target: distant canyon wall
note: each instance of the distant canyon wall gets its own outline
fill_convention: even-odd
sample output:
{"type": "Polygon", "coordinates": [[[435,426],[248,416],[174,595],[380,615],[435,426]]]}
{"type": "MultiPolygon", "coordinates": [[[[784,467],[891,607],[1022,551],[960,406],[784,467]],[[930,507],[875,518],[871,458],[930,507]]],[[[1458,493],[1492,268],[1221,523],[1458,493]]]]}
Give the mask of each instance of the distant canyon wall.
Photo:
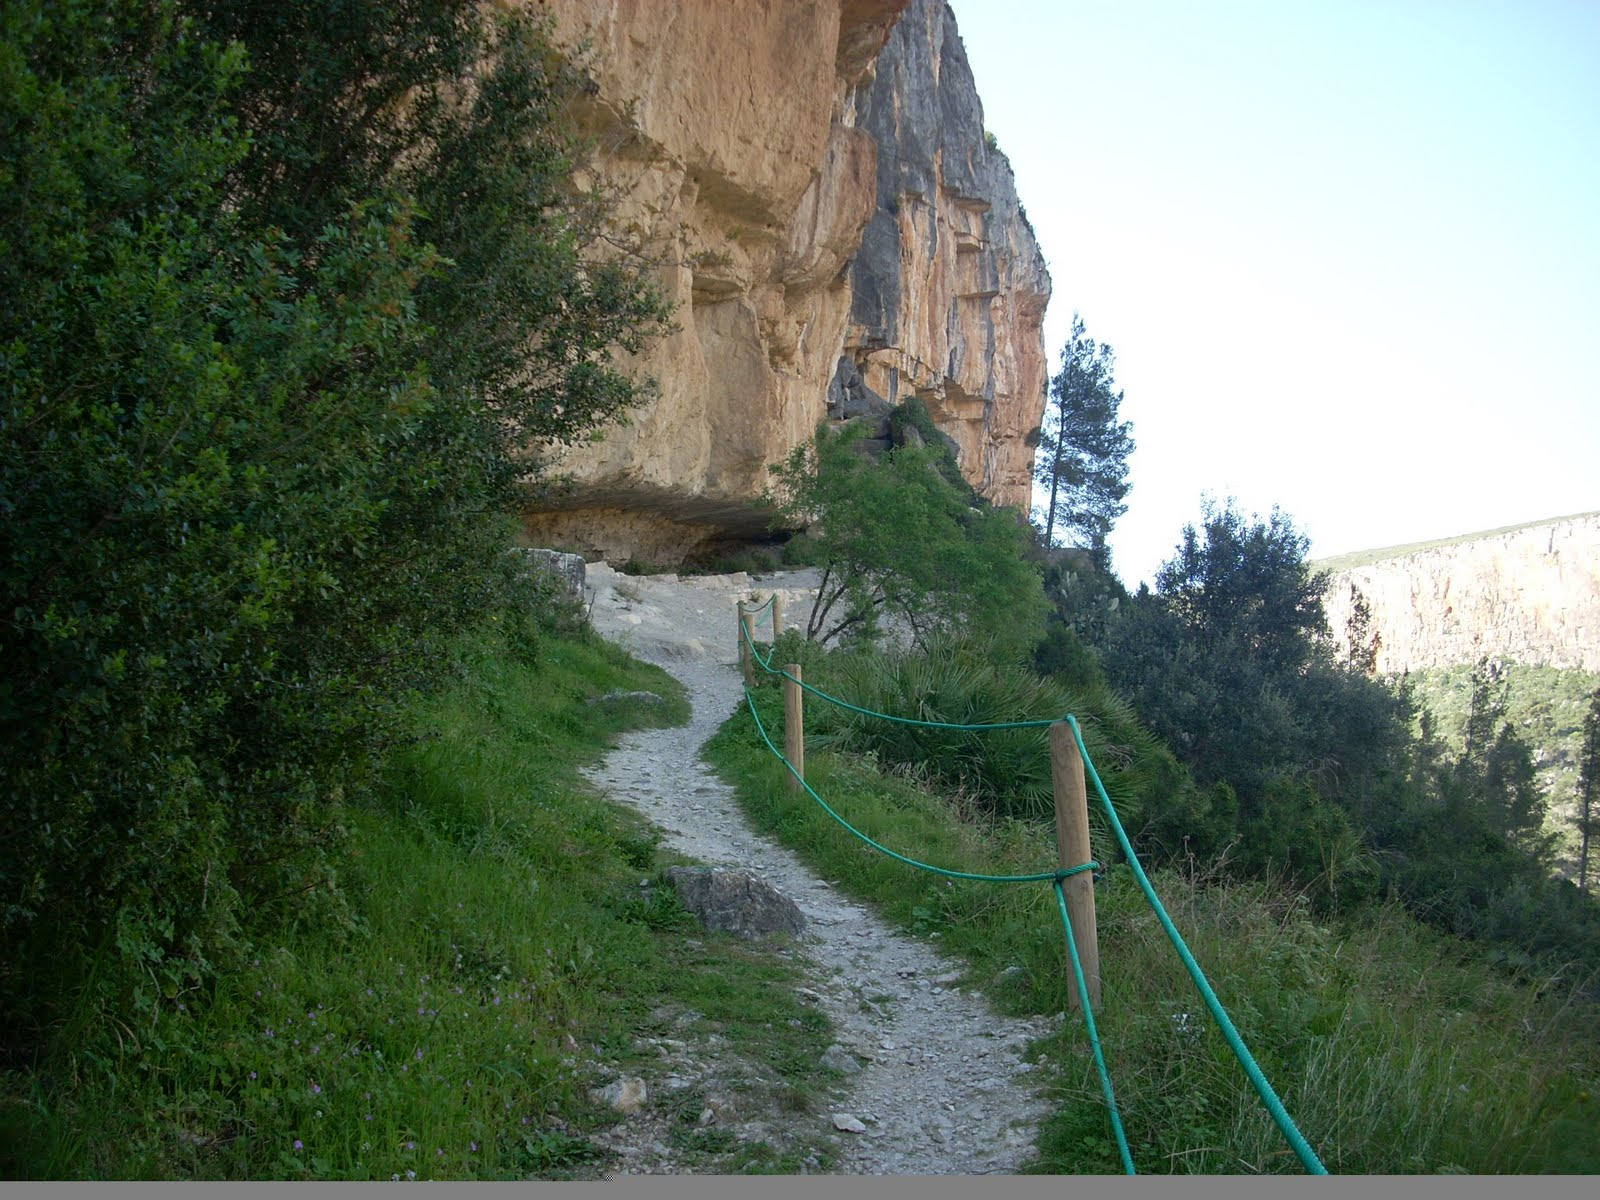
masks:
{"type": "Polygon", "coordinates": [[[1025,442],[1042,417],[1046,366],[1041,324],[1051,284],[1003,154],[985,137],[980,103],[952,13],[941,0],[816,0],[806,3],[732,3],[727,0],[545,0],[562,42],[591,44],[594,94],[581,103],[584,126],[598,147],[597,170],[621,188],[617,229],[642,239],[659,266],[660,286],[677,303],[676,330],[633,365],[660,382],[660,399],[560,462],[577,486],[558,506],[524,515],[531,538],[613,558],[672,562],[715,541],[761,534],[767,515],[750,506],[768,483],[768,469],[825,419],[918,396],[956,445],[963,475],[993,502],[1026,508],[1033,451],[1025,442]]]}
{"type": "Polygon", "coordinates": [[[1379,673],[1395,673],[1473,662],[1485,656],[1525,663],[1600,672],[1600,512],[1544,522],[1436,546],[1334,571],[1325,597],[1330,628],[1342,644],[1358,600],[1369,607],[1379,673]]]}

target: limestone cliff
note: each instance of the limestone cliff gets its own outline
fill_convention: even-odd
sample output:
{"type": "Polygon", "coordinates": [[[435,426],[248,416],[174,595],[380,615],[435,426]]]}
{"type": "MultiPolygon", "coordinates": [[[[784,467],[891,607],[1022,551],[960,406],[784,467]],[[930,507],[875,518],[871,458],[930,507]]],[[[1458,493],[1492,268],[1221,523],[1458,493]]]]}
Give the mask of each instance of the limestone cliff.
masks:
{"type": "Polygon", "coordinates": [[[1484,656],[1529,664],[1600,671],[1600,512],[1455,539],[1422,547],[1379,551],[1322,564],[1331,574],[1326,600],[1330,628],[1342,642],[1358,603],[1370,610],[1370,638],[1376,636],[1376,670],[1388,674],[1474,662],[1484,656]]]}
{"type": "Polygon", "coordinates": [[[1015,192],[1008,162],[984,136],[981,108],[952,14],[941,0],[812,0],[806,3],[730,3],[725,0],[545,0],[562,41],[590,43],[594,94],[581,103],[582,118],[598,149],[594,168],[621,190],[618,231],[642,242],[659,262],[660,285],[677,304],[677,330],[634,365],[660,382],[660,397],[596,444],[570,452],[560,465],[577,484],[573,493],[524,519],[533,538],[611,557],[672,561],[715,540],[763,532],[767,516],[749,506],[767,484],[767,469],[825,419],[919,395],[956,445],[965,477],[996,503],[1027,506],[1031,453],[1024,438],[1040,421],[1046,370],[1041,330],[1049,278],[1015,192]]]}

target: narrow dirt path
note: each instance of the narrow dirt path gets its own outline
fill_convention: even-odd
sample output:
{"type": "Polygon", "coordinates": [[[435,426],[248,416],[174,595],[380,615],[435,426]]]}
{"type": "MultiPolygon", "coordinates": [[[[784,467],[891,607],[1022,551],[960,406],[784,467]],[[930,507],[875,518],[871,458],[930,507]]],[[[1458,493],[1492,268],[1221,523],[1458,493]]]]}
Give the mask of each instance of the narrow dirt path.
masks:
{"type": "MultiPolygon", "coordinates": [[[[599,564],[589,568],[593,623],[602,633],[679,677],[691,694],[694,712],[690,727],[634,733],[589,774],[612,797],[632,805],[663,830],[667,845],[711,864],[750,868],[798,904],[809,922],[800,949],[811,961],[814,998],[835,1023],[837,1041],[862,1062],[849,1097],[827,1113],[784,1116],[834,1129],[834,1112],[858,1117],[864,1132],[835,1134],[839,1169],[845,1173],[934,1175],[1011,1173],[1028,1158],[1046,1104],[1029,1085],[1031,1066],[1019,1057],[1028,1040],[1046,1033],[1047,1023],[1004,1018],[961,982],[960,968],[924,942],[902,934],[856,902],[842,896],[786,850],[749,829],[730,790],[700,760],[700,749],[743,698],[735,663],[734,601],[779,586],[796,617],[810,579],[802,573],[752,584],[744,575],[684,579],[622,576],[599,564]]],[[[630,1147],[633,1170],[672,1170],[669,1159],[630,1147]]]]}

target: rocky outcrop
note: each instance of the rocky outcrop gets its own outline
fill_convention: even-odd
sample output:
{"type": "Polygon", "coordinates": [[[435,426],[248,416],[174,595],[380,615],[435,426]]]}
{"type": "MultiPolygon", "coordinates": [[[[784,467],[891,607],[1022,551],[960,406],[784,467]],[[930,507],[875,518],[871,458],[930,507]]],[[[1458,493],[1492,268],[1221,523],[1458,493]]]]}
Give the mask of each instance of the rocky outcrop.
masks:
{"type": "Polygon", "coordinates": [[[984,137],[981,109],[952,15],[942,0],[818,0],[814,3],[735,4],[717,0],[546,0],[561,41],[591,45],[593,95],[579,101],[582,122],[598,148],[595,168],[620,189],[617,228],[659,261],[659,283],[677,307],[677,329],[633,365],[659,382],[660,396],[599,442],[570,451],[559,464],[576,487],[524,521],[532,538],[602,556],[670,562],[714,541],[764,533],[768,515],[756,506],[773,464],[819,423],[918,396],[958,447],[964,476],[997,503],[1026,506],[1031,452],[1024,441],[1041,416],[1045,375],[1042,320],[1050,283],[1003,156],[984,137]]]}
{"type": "Polygon", "coordinates": [[[669,867],[665,873],[666,880],[675,890],[681,904],[709,930],[730,932],[748,940],[775,932],[797,936],[805,931],[805,917],[796,904],[752,872],[746,870],[703,867],[669,867]]]}
{"type": "Polygon", "coordinates": [[[1360,606],[1369,612],[1369,631],[1360,639],[1375,650],[1375,669],[1385,674],[1474,662],[1485,656],[1529,664],[1600,671],[1600,512],[1532,524],[1383,556],[1363,555],[1357,564],[1332,561],[1326,603],[1330,629],[1342,645],[1360,606]]]}

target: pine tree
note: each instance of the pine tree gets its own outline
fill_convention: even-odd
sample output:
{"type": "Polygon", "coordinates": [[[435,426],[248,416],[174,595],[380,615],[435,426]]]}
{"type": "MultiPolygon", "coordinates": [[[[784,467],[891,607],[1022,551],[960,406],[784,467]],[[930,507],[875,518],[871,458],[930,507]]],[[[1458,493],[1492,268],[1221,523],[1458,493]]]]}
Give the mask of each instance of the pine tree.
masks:
{"type": "Polygon", "coordinates": [[[1044,425],[1040,432],[1035,479],[1050,489],[1043,530],[1046,545],[1054,544],[1058,525],[1075,534],[1102,566],[1106,565],[1106,540],[1115,521],[1128,510],[1122,502],[1129,490],[1127,459],[1135,447],[1130,422],[1118,422],[1118,410],[1124,394],[1115,388],[1113,348],[1088,337],[1081,317],[1075,313],[1070,340],[1061,353],[1061,369],[1051,381],[1044,425]]]}

